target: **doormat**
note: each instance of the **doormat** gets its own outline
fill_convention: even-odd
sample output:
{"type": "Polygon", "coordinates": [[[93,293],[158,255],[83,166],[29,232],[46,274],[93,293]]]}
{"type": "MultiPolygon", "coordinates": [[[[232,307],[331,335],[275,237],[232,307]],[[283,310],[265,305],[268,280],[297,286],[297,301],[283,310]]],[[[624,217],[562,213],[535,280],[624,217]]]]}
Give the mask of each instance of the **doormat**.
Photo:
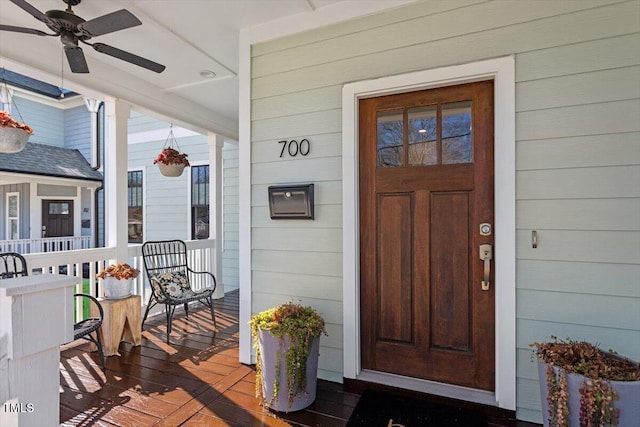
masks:
{"type": "Polygon", "coordinates": [[[366,390],[362,395],[348,422],[346,427],[357,427],[361,426],[376,427],[487,427],[486,415],[466,409],[450,406],[436,404],[413,398],[372,390],[366,390]]]}

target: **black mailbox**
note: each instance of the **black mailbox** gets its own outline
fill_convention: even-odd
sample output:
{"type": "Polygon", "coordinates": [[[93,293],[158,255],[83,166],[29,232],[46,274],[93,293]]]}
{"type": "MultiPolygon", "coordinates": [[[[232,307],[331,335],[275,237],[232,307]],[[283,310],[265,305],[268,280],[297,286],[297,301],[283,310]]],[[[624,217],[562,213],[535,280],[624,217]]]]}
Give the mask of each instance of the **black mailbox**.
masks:
{"type": "Polygon", "coordinates": [[[272,186],[268,187],[270,215],[271,219],[314,219],[314,184],[303,184],[299,185],[292,185],[272,186]]]}

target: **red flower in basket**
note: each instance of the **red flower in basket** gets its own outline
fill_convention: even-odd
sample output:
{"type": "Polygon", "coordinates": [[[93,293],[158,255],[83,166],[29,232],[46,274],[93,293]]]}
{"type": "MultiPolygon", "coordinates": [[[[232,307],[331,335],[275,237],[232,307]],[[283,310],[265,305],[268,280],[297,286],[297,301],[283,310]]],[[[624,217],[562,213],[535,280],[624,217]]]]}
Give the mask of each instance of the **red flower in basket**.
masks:
{"type": "Polygon", "coordinates": [[[23,130],[30,135],[33,135],[33,131],[31,127],[25,124],[23,124],[13,119],[9,113],[4,111],[0,111],[0,127],[11,128],[15,128],[23,130]]]}
{"type": "Polygon", "coordinates": [[[162,163],[167,165],[174,164],[178,165],[191,166],[187,158],[188,154],[182,153],[172,148],[164,148],[160,154],[156,158],[153,163],[155,164],[162,163]]]}

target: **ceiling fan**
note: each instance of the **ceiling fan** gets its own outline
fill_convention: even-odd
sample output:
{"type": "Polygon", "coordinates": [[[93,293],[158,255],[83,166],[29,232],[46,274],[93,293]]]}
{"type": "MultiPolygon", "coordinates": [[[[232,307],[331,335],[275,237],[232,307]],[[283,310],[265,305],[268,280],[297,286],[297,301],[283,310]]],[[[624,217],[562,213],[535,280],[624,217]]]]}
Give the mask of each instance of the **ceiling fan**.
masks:
{"type": "Polygon", "coordinates": [[[31,34],[42,36],[60,36],[71,71],[75,73],[88,73],[89,69],[82,49],[78,46],[79,42],[91,46],[97,51],[161,74],[165,66],[123,50],[101,43],[89,43],[88,40],[94,37],[122,30],[142,24],[132,13],[125,9],[110,13],[87,21],[76,15],[72,10],[72,6],[77,6],[82,0],[63,0],[68,6],[66,10],[51,10],[43,13],[25,0],[9,0],[45,24],[55,33],[51,34],[36,29],[6,25],[0,25],[0,30],[31,34]]]}

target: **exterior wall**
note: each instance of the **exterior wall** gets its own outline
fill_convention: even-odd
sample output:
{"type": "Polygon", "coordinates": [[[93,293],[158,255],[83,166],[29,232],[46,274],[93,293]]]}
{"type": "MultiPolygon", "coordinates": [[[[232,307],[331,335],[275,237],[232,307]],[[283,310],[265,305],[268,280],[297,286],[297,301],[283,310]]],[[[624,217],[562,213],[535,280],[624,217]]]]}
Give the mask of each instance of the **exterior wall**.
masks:
{"type": "Polygon", "coordinates": [[[342,373],[341,89],[345,83],[510,55],[516,58],[516,124],[517,354],[517,417],[527,421],[541,422],[537,375],[528,344],[555,336],[589,340],[633,358],[640,359],[640,214],[640,121],[640,26],[640,1],[601,1],[561,2],[546,0],[534,2],[506,1],[424,1],[387,12],[252,46],[251,68],[252,244],[252,313],[292,299],[317,307],[327,319],[329,336],[322,339],[319,377],[341,381],[342,373]],[[315,182],[316,221],[270,221],[266,194],[269,184],[315,182]],[[308,157],[280,157],[280,140],[308,138],[313,146],[308,157]],[[539,248],[531,248],[531,230],[538,231],[539,248]]]}
{"type": "Polygon", "coordinates": [[[64,110],[64,148],[78,149],[89,163],[91,161],[91,143],[92,139],[91,130],[91,114],[85,106],[79,106],[64,110]]]}
{"type": "Polygon", "coordinates": [[[238,207],[239,201],[239,163],[238,156],[239,152],[237,144],[224,143],[223,152],[223,233],[224,237],[223,244],[223,266],[222,277],[225,288],[225,293],[239,288],[239,211],[238,207]]]}
{"type": "Polygon", "coordinates": [[[17,96],[13,98],[14,105],[12,109],[12,116],[17,120],[25,123],[32,127],[34,133],[29,140],[30,142],[64,147],[65,134],[64,117],[64,110],[50,105],[23,98],[17,96]]]}
{"type": "MultiPolygon", "coordinates": [[[[188,167],[179,178],[171,178],[162,176],[153,161],[164,145],[169,132],[169,124],[137,113],[132,113],[129,122],[129,170],[143,170],[143,213],[144,217],[143,240],[158,240],[175,238],[191,240],[190,187],[191,171],[188,167]]],[[[222,281],[226,292],[238,288],[238,152],[237,145],[226,143],[223,149],[223,165],[224,171],[223,192],[224,244],[222,281]]],[[[179,134],[176,138],[181,151],[188,153],[188,159],[192,165],[209,165],[209,148],[206,136],[186,132],[187,136],[178,136],[184,132],[174,127],[174,133],[179,134]]]]}

